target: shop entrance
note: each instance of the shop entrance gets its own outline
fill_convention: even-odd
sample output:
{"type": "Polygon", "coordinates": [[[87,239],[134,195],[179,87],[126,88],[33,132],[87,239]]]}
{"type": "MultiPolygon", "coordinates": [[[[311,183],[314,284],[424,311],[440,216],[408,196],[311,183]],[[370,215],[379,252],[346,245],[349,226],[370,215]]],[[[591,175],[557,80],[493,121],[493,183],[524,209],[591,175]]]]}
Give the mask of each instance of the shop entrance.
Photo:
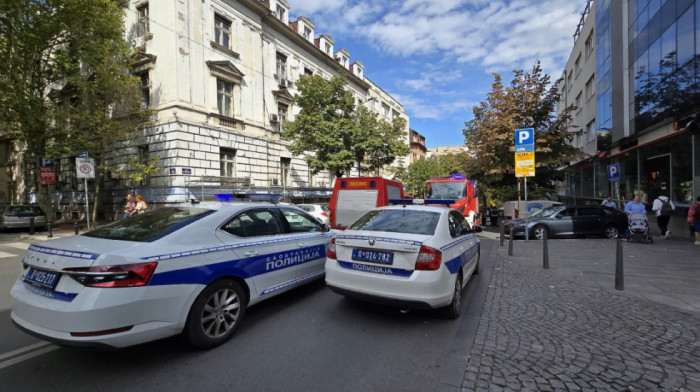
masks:
{"type": "Polygon", "coordinates": [[[671,153],[647,158],[642,172],[644,175],[643,179],[646,180],[646,186],[642,188],[647,192],[647,202],[651,202],[659,196],[663,195],[673,199],[671,193],[672,185],[671,180],[672,182],[672,158],[671,153]]]}

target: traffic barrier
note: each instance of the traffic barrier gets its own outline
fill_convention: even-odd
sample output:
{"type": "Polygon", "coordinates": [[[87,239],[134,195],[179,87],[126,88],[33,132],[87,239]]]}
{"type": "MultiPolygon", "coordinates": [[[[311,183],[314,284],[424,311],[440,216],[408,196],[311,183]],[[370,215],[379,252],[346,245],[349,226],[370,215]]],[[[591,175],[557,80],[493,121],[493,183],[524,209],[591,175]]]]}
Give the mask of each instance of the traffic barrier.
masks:
{"type": "Polygon", "coordinates": [[[52,232],[52,220],[48,220],[47,225],[47,236],[48,238],[52,238],[53,237],[52,232]]]}
{"type": "Polygon", "coordinates": [[[549,269],[548,245],[548,240],[547,231],[545,230],[543,234],[543,269],[549,269]]]}
{"type": "Polygon", "coordinates": [[[76,220],[74,223],[74,234],[77,235],[79,234],[79,224],[76,220]]]}
{"type": "Polygon", "coordinates": [[[513,237],[514,237],[513,233],[513,229],[511,227],[511,232],[509,236],[509,246],[508,255],[511,256],[513,255],[513,237]]]}
{"type": "Polygon", "coordinates": [[[504,244],[504,223],[502,220],[499,222],[500,238],[500,245],[498,246],[502,247],[504,244]]]}
{"type": "Polygon", "coordinates": [[[34,217],[30,217],[29,224],[29,234],[31,235],[35,234],[35,219],[34,217]]]}
{"type": "Polygon", "coordinates": [[[618,237],[617,240],[616,258],[615,277],[615,290],[624,290],[623,264],[623,256],[622,243],[621,238],[618,237]]]}

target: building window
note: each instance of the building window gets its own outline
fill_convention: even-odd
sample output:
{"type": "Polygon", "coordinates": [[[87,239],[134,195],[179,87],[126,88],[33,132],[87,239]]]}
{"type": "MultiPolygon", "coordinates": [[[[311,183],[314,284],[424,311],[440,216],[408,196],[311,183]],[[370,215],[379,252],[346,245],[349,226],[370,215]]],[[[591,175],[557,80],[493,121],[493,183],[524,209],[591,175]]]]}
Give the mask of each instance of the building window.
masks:
{"type": "Polygon", "coordinates": [[[281,186],[286,187],[290,185],[289,181],[289,177],[291,169],[291,158],[281,158],[280,162],[281,166],[281,186]]]}
{"type": "Polygon", "coordinates": [[[304,70],[304,75],[308,76],[312,76],[313,75],[313,71],[310,69],[305,67],[304,70]]]}
{"type": "Polygon", "coordinates": [[[581,60],[581,55],[579,54],[575,61],[574,70],[575,68],[575,73],[577,76],[582,69],[581,60]]]}
{"type": "Polygon", "coordinates": [[[573,85],[573,73],[571,72],[569,72],[567,78],[567,89],[570,90],[573,85]]]}
{"type": "Polygon", "coordinates": [[[588,136],[588,141],[592,141],[596,139],[596,132],[595,119],[591,120],[586,126],[586,132],[588,136]]]}
{"type": "MultiPolygon", "coordinates": [[[[138,161],[140,165],[143,165],[143,167],[148,167],[150,162],[150,154],[148,145],[142,145],[138,147],[138,161]]],[[[150,173],[142,173],[142,177],[140,183],[141,186],[148,186],[150,183],[150,173]]]]}
{"type": "Polygon", "coordinates": [[[325,53],[330,56],[332,53],[332,48],[330,44],[329,43],[325,43],[325,53]]]}
{"type": "Polygon", "coordinates": [[[285,9],[279,5],[277,5],[277,9],[276,13],[278,18],[282,21],[284,22],[285,20],[285,9]]]}
{"type": "Polygon", "coordinates": [[[383,116],[388,117],[390,112],[389,111],[389,106],[385,104],[382,104],[382,112],[383,116]]]}
{"type": "Polygon", "coordinates": [[[593,30],[589,35],[585,43],[585,49],[586,57],[587,57],[593,52],[594,46],[594,37],[593,30]]]}
{"type": "Polygon", "coordinates": [[[595,95],[594,82],[595,84],[595,75],[592,75],[586,83],[585,87],[586,95],[586,99],[589,99],[595,95]]]}
{"type": "Polygon", "coordinates": [[[216,14],[215,19],[215,42],[220,45],[226,48],[231,49],[230,45],[231,39],[231,22],[223,18],[216,14]]]}
{"type": "Polygon", "coordinates": [[[228,117],[233,117],[233,84],[217,78],[217,101],[218,113],[223,116],[228,117]]]}
{"type": "Polygon", "coordinates": [[[580,91],[579,93],[576,97],[575,101],[575,105],[578,111],[582,109],[582,94],[580,91]]]}
{"type": "Polygon", "coordinates": [[[149,31],[149,7],[147,3],[138,7],[137,8],[137,12],[138,18],[136,26],[136,36],[139,37],[145,36],[149,31]]]}
{"type": "Polygon", "coordinates": [[[148,109],[150,106],[150,81],[148,72],[144,72],[139,75],[140,79],[139,85],[141,93],[141,105],[142,109],[148,109]]]}
{"type": "Polygon", "coordinates": [[[307,40],[311,40],[311,29],[305,26],[304,28],[303,37],[307,40]]]}
{"type": "Polygon", "coordinates": [[[277,52],[276,63],[276,77],[279,81],[287,79],[286,74],[286,63],[287,57],[281,53],[277,52]]]}
{"type": "Polygon", "coordinates": [[[236,155],[236,150],[234,149],[220,148],[220,173],[221,177],[225,177],[232,178],[236,177],[236,163],[235,159],[236,155]]]}
{"type": "Polygon", "coordinates": [[[283,130],[283,126],[286,121],[287,117],[288,107],[287,105],[281,104],[278,103],[278,114],[277,112],[278,120],[276,127],[278,132],[282,132],[283,130]]]}

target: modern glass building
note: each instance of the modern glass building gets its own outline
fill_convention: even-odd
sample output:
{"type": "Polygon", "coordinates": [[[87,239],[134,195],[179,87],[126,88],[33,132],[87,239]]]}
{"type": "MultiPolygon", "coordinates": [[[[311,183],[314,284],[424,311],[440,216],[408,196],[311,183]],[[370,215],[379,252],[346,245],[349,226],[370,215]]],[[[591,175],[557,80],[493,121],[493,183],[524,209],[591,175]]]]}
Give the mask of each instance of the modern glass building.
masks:
{"type": "Polygon", "coordinates": [[[596,67],[596,123],[598,134],[598,152],[595,156],[571,166],[568,171],[566,197],[573,197],[594,202],[610,195],[622,202],[637,193],[649,206],[658,195],[668,195],[678,207],[674,220],[679,225],[683,225],[683,215],[694,199],[700,195],[700,133],[698,129],[698,115],[700,111],[700,6],[696,0],[636,0],[622,1],[598,0],[595,7],[596,67]],[[611,181],[608,172],[608,165],[619,165],[621,176],[619,181],[611,181]]]}

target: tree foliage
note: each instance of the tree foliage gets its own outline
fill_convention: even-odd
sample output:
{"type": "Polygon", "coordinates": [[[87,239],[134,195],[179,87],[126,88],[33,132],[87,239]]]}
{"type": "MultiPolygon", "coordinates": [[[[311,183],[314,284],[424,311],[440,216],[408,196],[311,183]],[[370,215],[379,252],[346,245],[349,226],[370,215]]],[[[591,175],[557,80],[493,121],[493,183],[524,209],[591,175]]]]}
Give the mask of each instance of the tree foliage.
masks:
{"type": "MultiPolygon", "coordinates": [[[[124,39],[123,10],[114,0],[18,0],[0,2],[0,125],[1,136],[23,142],[29,157],[52,156],[87,151],[96,159],[101,168],[105,168],[104,151],[112,148],[119,142],[125,140],[142,120],[138,81],[130,72],[131,49],[124,39]]],[[[47,186],[40,185],[36,177],[40,203],[46,208],[49,202],[47,186]]]]}
{"type": "Polygon", "coordinates": [[[293,153],[299,155],[305,154],[305,160],[314,173],[324,170],[328,170],[337,176],[348,175],[354,166],[361,171],[373,172],[393,162],[397,156],[408,154],[408,148],[403,141],[405,134],[405,121],[396,117],[391,123],[379,119],[377,114],[362,106],[355,107],[353,95],[346,88],[346,80],[336,76],[328,80],[318,75],[301,77],[297,84],[299,94],[295,95],[295,103],[301,109],[293,121],[285,122],[283,136],[292,143],[288,148],[293,153]]]}
{"type": "Polygon", "coordinates": [[[581,152],[571,145],[572,135],[568,131],[573,107],[567,108],[558,117],[555,113],[555,106],[559,96],[556,86],[549,87],[550,77],[543,73],[538,61],[530,73],[519,70],[514,71],[514,77],[509,86],[504,86],[500,75],[495,73],[491,91],[487,95],[486,100],[473,109],[474,118],[466,123],[463,131],[469,151],[477,158],[476,168],[483,176],[482,180],[496,200],[512,200],[517,198],[517,179],[515,175],[515,162],[514,133],[515,129],[535,128],[535,160],[536,164],[535,177],[528,179],[528,193],[535,197],[541,197],[554,190],[554,181],[564,179],[564,173],[561,168],[581,156],[581,152]]]}

